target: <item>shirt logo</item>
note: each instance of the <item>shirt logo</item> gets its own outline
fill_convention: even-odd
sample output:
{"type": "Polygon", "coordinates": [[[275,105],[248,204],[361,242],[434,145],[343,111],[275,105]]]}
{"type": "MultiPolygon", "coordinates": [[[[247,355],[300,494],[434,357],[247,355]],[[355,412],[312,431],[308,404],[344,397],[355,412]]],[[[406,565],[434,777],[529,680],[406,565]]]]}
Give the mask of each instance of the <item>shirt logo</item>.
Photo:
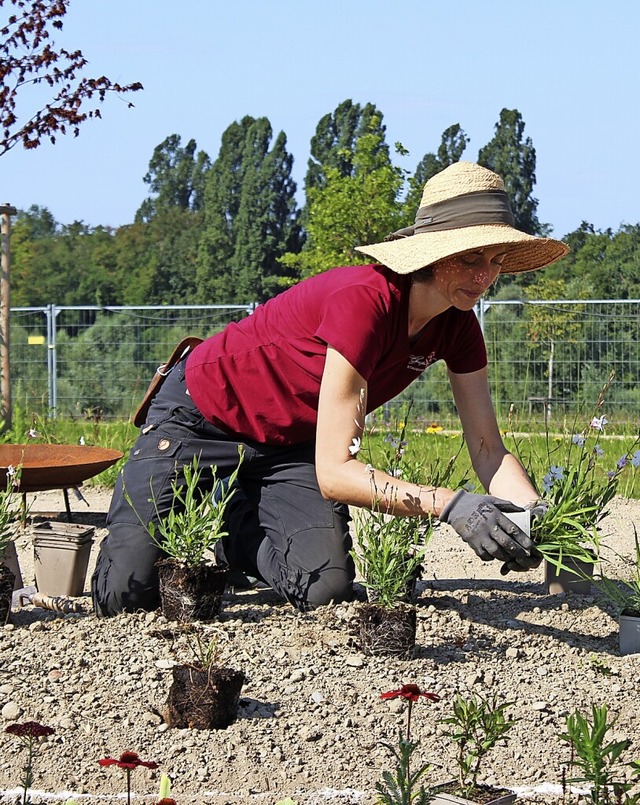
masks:
{"type": "Polygon", "coordinates": [[[418,373],[422,373],[425,369],[435,361],[435,352],[431,352],[428,356],[418,355],[410,355],[407,367],[408,370],[418,373]]]}

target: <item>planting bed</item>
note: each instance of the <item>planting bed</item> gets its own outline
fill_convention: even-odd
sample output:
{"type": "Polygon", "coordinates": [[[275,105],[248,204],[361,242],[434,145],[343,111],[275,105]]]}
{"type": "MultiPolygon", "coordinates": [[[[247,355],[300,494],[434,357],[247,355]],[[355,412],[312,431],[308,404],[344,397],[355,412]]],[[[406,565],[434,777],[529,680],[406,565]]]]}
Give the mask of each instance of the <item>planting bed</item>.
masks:
{"type": "MultiPolygon", "coordinates": [[[[178,804],[273,803],[288,795],[299,803],[374,803],[374,784],[393,763],[382,741],[394,742],[405,723],[405,708],[400,700],[382,701],[379,693],[412,682],[443,697],[436,705],[422,699],[414,706],[413,737],[420,739],[419,758],[433,762],[433,782],[453,776],[453,749],[437,719],[449,712],[454,693],[496,693],[516,703],[509,711],[519,719],[507,744],[497,748],[488,760],[483,782],[520,788],[537,801],[555,802],[568,748],[557,738],[567,713],[605,702],[618,719],[614,734],[635,739],[627,760],[640,757],[640,655],[617,656],[617,624],[610,606],[598,596],[546,596],[540,570],[501,578],[498,563],[482,564],[447,526],[441,526],[430,545],[425,577],[419,584],[417,649],[413,660],[364,657],[358,648],[354,604],[326,607],[305,615],[296,612],[266,588],[226,595],[220,621],[203,627],[206,634],[217,634],[224,662],[247,673],[238,719],[227,730],[207,732],[168,729],[160,716],[171,679],[171,665],[190,656],[185,633],[156,613],[124,615],[109,620],[95,619],[85,596],[86,613],[61,615],[28,606],[13,614],[12,623],[0,631],[0,790],[17,788],[24,753],[3,727],[15,721],[35,720],[56,728],[35,765],[35,788],[47,793],[32,796],[34,803],[62,801],[61,792],[73,791],[80,802],[106,802],[124,790],[124,771],[98,766],[98,759],[133,750],[160,765],[158,772],[140,768],[131,773],[137,802],[155,802],[160,770],[170,775],[178,804]]],[[[611,545],[628,554],[633,548],[633,522],[640,520],[640,502],[616,500],[604,525],[611,545]]],[[[75,521],[95,525],[101,539],[110,491],[82,490],[91,508],[76,504],[75,521]]],[[[31,507],[32,519],[64,518],[61,493],[39,493],[31,507]]],[[[32,582],[32,556],[27,536],[19,537],[18,547],[25,584],[32,582]]]]}

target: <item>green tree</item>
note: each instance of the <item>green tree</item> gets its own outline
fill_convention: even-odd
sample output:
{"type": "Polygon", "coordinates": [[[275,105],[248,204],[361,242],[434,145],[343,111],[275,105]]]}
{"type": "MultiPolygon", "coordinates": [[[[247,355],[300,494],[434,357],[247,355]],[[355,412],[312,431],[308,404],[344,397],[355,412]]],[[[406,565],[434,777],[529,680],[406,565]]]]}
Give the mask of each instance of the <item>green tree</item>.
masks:
{"type": "Polygon", "coordinates": [[[0,0],[0,7],[12,6],[16,13],[10,13],[0,29],[0,156],[20,142],[25,149],[36,149],[45,137],[55,144],[57,136],[72,132],[77,136],[81,124],[89,119],[101,117],[99,107],[108,93],[125,94],[141,90],[143,85],[138,82],[122,85],[105,77],[93,78],[82,75],[88,62],[80,50],[70,51],[56,45],[51,37],[52,29],[61,31],[70,0],[0,0]],[[38,90],[48,85],[54,94],[52,100],[40,108],[42,94],[38,90]]]}
{"type": "Polygon", "coordinates": [[[182,148],[180,135],[172,134],[155,148],[143,181],[148,185],[152,195],[144,201],[136,214],[135,221],[148,221],[160,210],[176,207],[180,210],[190,210],[197,211],[203,208],[205,176],[211,165],[209,156],[203,151],[196,152],[196,142],[192,139],[182,148]]]}
{"type": "Polygon", "coordinates": [[[537,216],[538,201],[532,195],[535,183],[536,153],[530,138],[524,138],[525,124],[519,111],[515,109],[511,110],[504,108],[496,125],[493,139],[479,151],[478,163],[498,173],[504,180],[507,192],[510,198],[516,227],[530,234],[537,235],[548,234],[549,227],[540,223],[537,216]]]}
{"type": "Polygon", "coordinates": [[[293,159],[287,152],[285,135],[281,131],[271,147],[272,129],[267,118],[254,119],[248,116],[226,128],[219,154],[208,173],[205,186],[204,227],[199,246],[196,277],[198,300],[204,303],[244,303],[264,300],[280,285],[280,275],[286,274],[277,259],[289,249],[296,248],[299,239],[298,212],[295,200],[296,185],[291,176],[293,159]]]}
{"type": "Polygon", "coordinates": [[[322,185],[309,188],[307,200],[308,208],[307,239],[300,254],[289,253],[281,260],[287,267],[294,268],[301,277],[313,275],[337,265],[366,263],[371,259],[353,250],[355,246],[379,241],[399,226],[401,210],[398,200],[404,184],[404,175],[401,169],[392,165],[390,160],[381,161],[383,130],[375,115],[370,122],[370,130],[358,137],[352,159],[353,174],[343,175],[337,167],[326,168],[326,179],[322,185]]]}
{"type": "Polygon", "coordinates": [[[404,205],[407,225],[411,224],[415,219],[415,214],[419,208],[424,186],[430,178],[450,165],[459,161],[470,139],[458,123],[450,126],[443,132],[437,154],[427,153],[418,164],[414,173],[408,183],[409,187],[404,205]]]}
{"type": "Polygon", "coordinates": [[[327,183],[329,169],[333,178],[353,176],[356,169],[355,159],[356,145],[363,134],[376,133],[377,151],[369,156],[381,167],[389,162],[389,148],[385,141],[386,129],[382,122],[384,116],[377,109],[374,104],[368,103],[363,106],[348,99],[338,105],[334,111],[323,116],[318,123],[310,144],[310,155],[305,181],[305,194],[312,188],[321,188],[327,183]]]}

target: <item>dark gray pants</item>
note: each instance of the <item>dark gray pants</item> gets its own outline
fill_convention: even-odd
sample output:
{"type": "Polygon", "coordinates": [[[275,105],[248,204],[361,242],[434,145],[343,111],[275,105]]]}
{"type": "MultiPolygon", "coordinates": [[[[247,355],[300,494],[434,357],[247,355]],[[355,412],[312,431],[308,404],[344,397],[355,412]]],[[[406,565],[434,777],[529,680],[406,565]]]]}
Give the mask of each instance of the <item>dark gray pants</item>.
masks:
{"type": "Polygon", "coordinates": [[[167,378],[152,403],[147,419],[116,484],[107,520],[108,534],[101,546],[91,585],[95,611],[100,615],[113,615],[121,611],[150,610],[159,606],[158,579],[155,563],[162,555],[143,525],[167,515],[173,499],[172,481],[183,482],[182,468],[197,454],[201,467],[216,466],[218,477],[227,478],[238,463],[238,445],[243,444],[244,456],[237,482],[237,490],[227,507],[227,535],[218,546],[217,553],[231,568],[262,579],[294,606],[301,609],[351,598],[354,569],[349,553],[350,547],[348,506],[323,500],[316,479],[313,442],[285,448],[241,441],[219,430],[204,419],[185,390],[184,363],[179,363],[167,378]]]}

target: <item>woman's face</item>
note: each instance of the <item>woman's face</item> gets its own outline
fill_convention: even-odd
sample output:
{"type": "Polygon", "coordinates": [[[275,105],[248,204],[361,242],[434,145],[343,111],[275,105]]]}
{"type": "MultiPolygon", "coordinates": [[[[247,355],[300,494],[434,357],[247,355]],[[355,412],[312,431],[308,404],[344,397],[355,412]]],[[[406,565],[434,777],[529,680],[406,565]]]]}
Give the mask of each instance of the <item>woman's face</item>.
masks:
{"type": "Polygon", "coordinates": [[[505,247],[487,247],[444,259],[432,265],[433,277],[431,288],[444,297],[450,306],[463,310],[472,309],[482,295],[493,283],[499,275],[503,261],[506,255],[505,247]]]}

